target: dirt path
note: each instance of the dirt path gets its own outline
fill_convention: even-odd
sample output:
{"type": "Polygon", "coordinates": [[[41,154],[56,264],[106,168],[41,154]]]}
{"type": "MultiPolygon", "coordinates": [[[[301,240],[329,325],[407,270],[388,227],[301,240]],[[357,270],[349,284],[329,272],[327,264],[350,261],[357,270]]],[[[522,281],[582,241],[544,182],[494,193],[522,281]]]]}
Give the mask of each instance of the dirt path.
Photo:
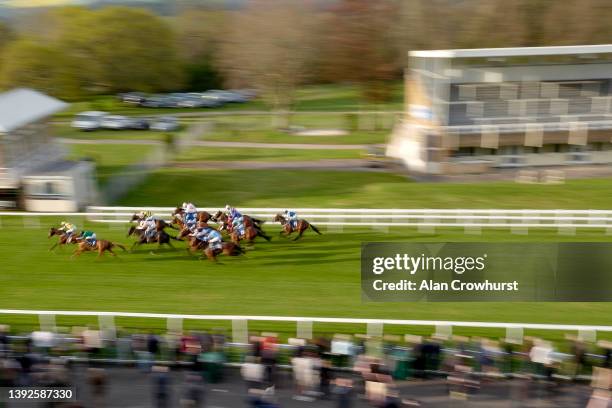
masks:
{"type": "Polygon", "coordinates": [[[183,162],[170,162],[167,166],[176,168],[199,169],[250,169],[254,170],[267,169],[301,169],[354,170],[376,170],[368,166],[369,161],[361,159],[327,159],[325,160],[293,161],[205,161],[183,162]]]}

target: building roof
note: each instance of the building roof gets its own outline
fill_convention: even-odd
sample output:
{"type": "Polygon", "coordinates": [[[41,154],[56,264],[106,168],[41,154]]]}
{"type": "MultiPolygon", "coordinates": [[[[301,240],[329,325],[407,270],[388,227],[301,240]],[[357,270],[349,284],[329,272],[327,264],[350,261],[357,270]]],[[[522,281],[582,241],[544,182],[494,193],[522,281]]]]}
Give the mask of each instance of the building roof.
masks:
{"type": "Polygon", "coordinates": [[[606,53],[612,53],[612,44],[602,44],[598,45],[557,46],[545,47],[525,47],[503,48],[460,49],[437,50],[409,51],[409,57],[440,58],[476,58],[499,57],[530,56],[563,55],[595,54],[606,53]]]}
{"type": "Polygon", "coordinates": [[[19,88],[0,94],[0,132],[9,132],[28,124],[39,120],[49,116],[67,107],[67,104],[57,99],[31,89],[19,88]]]}

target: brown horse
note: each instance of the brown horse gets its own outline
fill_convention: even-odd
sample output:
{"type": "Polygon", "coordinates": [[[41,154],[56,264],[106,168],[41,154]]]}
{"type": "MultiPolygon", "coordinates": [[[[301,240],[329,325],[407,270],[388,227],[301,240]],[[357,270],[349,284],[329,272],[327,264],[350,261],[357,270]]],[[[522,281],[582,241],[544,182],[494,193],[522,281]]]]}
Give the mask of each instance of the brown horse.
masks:
{"type": "MultiPolygon", "coordinates": [[[[223,212],[219,209],[212,218],[213,221],[221,224],[220,230],[224,229],[231,233],[231,226],[229,223],[229,217],[223,212]]],[[[245,227],[252,227],[261,232],[263,232],[261,226],[265,221],[257,219],[247,215],[242,216],[245,227]]]]}
{"type": "Polygon", "coordinates": [[[164,229],[167,223],[160,223],[161,219],[156,222],[156,232],[154,236],[147,237],[144,229],[137,229],[136,226],[131,226],[127,234],[128,237],[132,235],[136,234],[138,240],[131,246],[130,251],[131,251],[136,247],[144,244],[157,243],[160,248],[162,244],[166,244],[172,248],[174,248],[171,243],[171,239],[179,241],[182,240],[172,236],[165,232],[164,229]]]}
{"type": "Polygon", "coordinates": [[[111,250],[115,247],[120,247],[124,252],[128,250],[121,244],[112,242],[107,240],[99,239],[94,246],[90,245],[87,241],[84,240],[78,243],[78,246],[72,256],[73,258],[80,255],[81,253],[91,251],[98,251],[98,258],[100,258],[104,252],[108,251],[112,256],[118,256],[111,250]]]}
{"type": "Polygon", "coordinates": [[[244,249],[241,248],[239,244],[232,242],[222,242],[222,248],[214,249],[210,247],[207,242],[199,240],[195,237],[192,237],[189,242],[188,250],[189,252],[202,251],[205,256],[210,260],[215,262],[217,256],[222,253],[227,256],[236,256],[240,255],[244,253],[244,249]]]}
{"type": "Polygon", "coordinates": [[[278,213],[273,220],[275,222],[280,222],[282,226],[282,231],[281,229],[280,234],[284,234],[285,236],[289,236],[294,232],[298,232],[298,236],[293,240],[295,241],[302,237],[303,233],[310,227],[313,231],[322,236],[322,234],[317,227],[311,224],[307,221],[303,219],[299,219],[297,223],[296,228],[293,228],[290,223],[285,217],[278,213]]]}
{"type": "MultiPolygon", "coordinates": [[[[197,212],[196,221],[198,222],[202,222],[206,223],[213,218],[212,214],[211,214],[206,211],[199,211],[197,212]]],[[[180,221],[184,222],[184,218],[185,212],[182,207],[176,207],[173,213],[172,212],[173,220],[177,218],[181,220],[180,221]]]]}
{"type": "Polygon", "coordinates": [[[69,244],[76,244],[78,241],[78,234],[75,232],[68,243],[69,238],[68,234],[54,227],[51,227],[48,234],[48,238],[55,236],[59,236],[58,242],[57,242],[48,250],[51,251],[58,246],[61,246],[69,244]]]}
{"type": "MultiPolygon", "coordinates": [[[[169,223],[161,219],[156,219],[156,224],[161,227],[164,228],[168,227],[173,229],[177,229],[177,228],[173,226],[174,222],[169,223]]],[[[130,222],[138,221],[139,222],[144,220],[142,213],[136,213],[131,217],[130,222]]]]}
{"type": "Polygon", "coordinates": [[[268,242],[272,239],[267,235],[260,229],[259,230],[252,226],[248,226],[244,225],[244,234],[240,236],[239,231],[233,230],[230,235],[232,242],[238,245],[241,239],[247,240],[249,244],[253,244],[255,238],[259,236],[263,238],[268,242]]]}

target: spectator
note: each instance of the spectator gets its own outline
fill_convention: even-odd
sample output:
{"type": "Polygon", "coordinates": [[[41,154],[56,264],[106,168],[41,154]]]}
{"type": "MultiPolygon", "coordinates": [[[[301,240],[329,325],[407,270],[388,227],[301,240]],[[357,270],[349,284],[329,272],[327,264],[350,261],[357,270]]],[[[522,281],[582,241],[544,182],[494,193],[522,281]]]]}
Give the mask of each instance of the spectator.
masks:
{"type": "Polygon", "coordinates": [[[351,408],[354,403],[354,397],[353,380],[346,378],[338,378],[334,381],[333,392],[337,401],[336,408],[351,408]]]}
{"type": "Polygon", "coordinates": [[[91,405],[94,408],[101,408],[105,406],[105,399],[107,388],[107,378],[106,373],[103,369],[97,368],[90,368],[88,371],[88,381],[90,388],[90,392],[92,400],[91,405]]]}
{"type": "Polygon", "coordinates": [[[152,370],[153,376],[153,386],[154,406],[158,408],[162,408],[171,407],[170,400],[170,388],[171,390],[170,382],[169,371],[168,367],[162,366],[153,366],[152,370]]]}
{"type": "Polygon", "coordinates": [[[183,396],[180,401],[181,407],[186,407],[195,408],[203,406],[204,402],[205,393],[204,389],[204,385],[202,379],[198,374],[191,372],[186,375],[186,379],[184,385],[183,396]]]}

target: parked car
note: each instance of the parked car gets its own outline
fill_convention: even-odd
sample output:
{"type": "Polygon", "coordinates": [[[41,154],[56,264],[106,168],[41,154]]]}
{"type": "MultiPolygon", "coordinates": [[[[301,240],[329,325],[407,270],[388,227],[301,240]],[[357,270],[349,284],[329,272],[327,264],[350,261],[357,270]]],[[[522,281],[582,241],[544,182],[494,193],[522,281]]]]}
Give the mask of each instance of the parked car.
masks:
{"type": "Polygon", "coordinates": [[[143,102],[139,105],[145,107],[164,108],[171,108],[176,107],[176,97],[168,95],[164,95],[161,94],[157,95],[148,96],[143,102]]]}
{"type": "Polygon", "coordinates": [[[102,119],[101,124],[101,128],[113,130],[118,130],[127,129],[130,124],[130,119],[124,116],[116,115],[107,115],[102,119]]]}
{"type": "Polygon", "coordinates": [[[177,103],[177,107],[190,108],[206,107],[207,104],[206,101],[199,96],[191,94],[190,94],[180,98],[177,103]]]}
{"type": "Polygon", "coordinates": [[[229,91],[217,90],[210,90],[204,93],[208,95],[216,98],[222,103],[231,103],[240,102],[242,97],[235,93],[229,91]]]}
{"type": "Polygon", "coordinates": [[[175,131],[180,127],[177,118],[173,116],[164,116],[155,119],[150,125],[150,130],[161,131],[175,131]]]}
{"type": "Polygon", "coordinates": [[[138,130],[148,130],[150,126],[149,120],[145,118],[130,118],[128,122],[127,129],[138,130]]]}
{"type": "Polygon", "coordinates": [[[133,104],[140,104],[146,99],[146,95],[144,93],[138,92],[126,92],[128,93],[123,93],[118,95],[118,97],[121,102],[133,104]]]}
{"type": "Polygon", "coordinates": [[[72,127],[83,131],[91,131],[99,129],[101,127],[101,123],[104,117],[108,116],[107,112],[97,111],[85,111],[77,114],[73,120],[71,124],[72,127]]]}

